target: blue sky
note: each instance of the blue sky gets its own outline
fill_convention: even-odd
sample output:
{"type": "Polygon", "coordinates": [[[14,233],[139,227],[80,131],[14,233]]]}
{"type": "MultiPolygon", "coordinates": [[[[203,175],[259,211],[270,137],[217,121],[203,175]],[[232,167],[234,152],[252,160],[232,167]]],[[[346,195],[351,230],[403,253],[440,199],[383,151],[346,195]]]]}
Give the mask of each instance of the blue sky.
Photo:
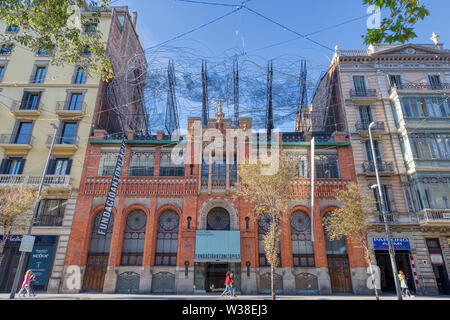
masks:
{"type": "MultiPolygon", "coordinates": [[[[287,40],[295,38],[295,34],[281,28],[246,10],[241,10],[211,25],[186,36],[183,41],[172,41],[172,46],[180,42],[184,46],[196,47],[207,55],[219,55],[228,49],[238,48],[240,50],[250,51],[287,40]]],[[[212,6],[169,0],[119,0],[114,5],[127,5],[133,10],[137,10],[139,14],[138,25],[145,47],[158,44],[210,21],[232,10],[232,7],[212,6]]],[[[294,0],[252,0],[247,4],[250,8],[302,34],[306,34],[365,15],[367,7],[362,4],[362,0],[318,0],[314,1],[294,0]]],[[[425,2],[432,15],[417,25],[418,38],[413,42],[422,43],[431,43],[430,38],[433,31],[438,33],[442,42],[450,44],[450,24],[447,16],[450,11],[450,0],[429,0],[425,2]]],[[[362,49],[366,48],[361,37],[366,31],[366,19],[361,19],[351,23],[313,35],[311,38],[331,48],[337,44],[343,49],[362,49]]],[[[303,39],[291,42],[254,53],[267,59],[286,54],[303,55],[315,63],[327,65],[332,52],[303,39]]],[[[204,0],[204,2],[239,3],[239,1],[227,0],[204,0]]]]}
{"type": "MultiPolygon", "coordinates": [[[[187,47],[193,49],[199,57],[213,57],[220,60],[232,56],[235,52],[246,53],[256,62],[263,66],[267,60],[287,57],[307,60],[311,84],[316,82],[320,74],[328,67],[333,51],[323,47],[333,48],[338,44],[342,50],[354,50],[366,49],[362,36],[366,31],[367,17],[361,18],[366,14],[367,6],[363,5],[361,0],[318,0],[314,1],[296,0],[250,0],[246,6],[300,34],[316,33],[309,37],[323,46],[318,45],[304,39],[299,39],[279,45],[275,45],[298,37],[299,36],[247,10],[240,10],[216,22],[168,44],[177,47],[187,47]],[[315,32],[357,18],[361,19],[321,32],[315,32]]],[[[138,11],[138,30],[145,48],[157,45],[211,21],[233,10],[233,7],[205,5],[173,0],[115,0],[113,5],[128,5],[129,9],[138,11]]],[[[450,49],[450,26],[447,15],[450,11],[450,0],[424,0],[432,15],[416,25],[417,38],[411,42],[431,44],[431,36],[433,31],[440,35],[440,42],[447,43],[446,47],[450,49]]],[[[228,0],[200,0],[204,2],[213,2],[231,4],[240,3],[240,1],[228,0]]]]}

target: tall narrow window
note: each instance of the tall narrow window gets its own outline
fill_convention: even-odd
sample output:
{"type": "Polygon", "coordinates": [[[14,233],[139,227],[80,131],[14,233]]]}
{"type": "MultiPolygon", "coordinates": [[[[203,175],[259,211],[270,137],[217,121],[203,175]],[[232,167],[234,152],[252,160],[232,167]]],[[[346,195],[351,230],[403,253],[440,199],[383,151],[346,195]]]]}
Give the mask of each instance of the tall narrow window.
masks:
{"type": "Polygon", "coordinates": [[[75,144],[75,140],[78,123],[76,122],[64,122],[63,127],[61,135],[60,144],[75,144]]]}
{"type": "Polygon", "coordinates": [[[70,97],[69,106],[68,105],[68,110],[81,110],[82,105],[83,95],[82,93],[72,93],[70,97]]]}
{"type": "Polygon", "coordinates": [[[86,82],[87,77],[87,73],[85,69],[81,67],[78,67],[76,70],[74,80],[73,79],[74,84],[85,84],[86,82]]]}
{"type": "Polygon", "coordinates": [[[430,75],[428,76],[430,85],[432,89],[440,89],[442,88],[442,84],[440,79],[440,75],[438,74],[434,75],[430,75]]]}
{"type": "Polygon", "coordinates": [[[30,142],[31,136],[31,132],[33,124],[32,122],[20,122],[18,128],[17,133],[15,137],[14,143],[17,144],[27,144],[30,142]]]}
{"type": "Polygon", "coordinates": [[[64,214],[67,202],[64,198],[63,200],[46,199],[39,202],[39,207],[37,217],[34,223],[35,226],[62,226],[63,222],[64,214]]]}
{"type": "MultiPolygon", "coordinates": [[[[374,148],[376,159],[379,166],[383,160],[382,158],[382,154],[380,144],[378,141],[373,141],[374,148]]],[[[372,147],[369,139],[365,143],[366,155],[369,162],[373,163],[373,160],[372,147]]]]}
{"type": "Polygon", "coordinates": [[[354,87],[357,94],[358,95],[365,95],[367,91],[365,80],[365,77],[363,76],[353,76],[354,87]]]}
{"type": "Polygon", "coordinates": [[[309,216],[305,212],[301,211],[297,211],[292,214],[291,219],[291,234],[292,248],[294,267],[315,267],[314,256],[314,252],[312,240],[311,235],[311,222],[309,216]]]}
{"type": "Polygon", "coordinates": [[[364,127],[364,129],[368,129],[369,124],[373,122],[373,119],[371,110],[370,106],[361,106],[360,108],[359,106],[359,111],[361,122],[364,127]]]}
{"type": "Polygon", "coordinates": [[[147,218],[145,212],[140,210],[130,213],[127,218],[124,233],[122,249],[121,265],[127,265],[131,266],[136,265],[142,265],[143,261],[143,257],[145,238],[146,224],[147,218]]]}
{"type": "Polygon", "coordinates": [[[48,175],[70,175],[72,164],[72,160],[68,158],[57,158],[49,161],[49,164],[47,172],[48,175]]]}
{"type": "Polygon", "coordinates": [[[4,80],[3,79],[4,74],[6,69],[6,66],[4,65],[0,65],[0,81],[4,80]]]}
{"type": "Polygon", "coordinates": [[[166,265],[175,266],[177,257],[178,236],[179,222],[179,218],[178,214],[174,211],[166,211],[159,216],[158,222],[157,239],[156,248],[155,265],[166,265]]]}
{"type": "Polygon", "coordinates": [[[44,66],[40,66],[36,67],[35,73],[33,78],[32,83],[34,83],[39,84],[44,82],[44,80],[46,72],[46,67],[44,66]]]}
{"type": "MultiPolygon", "coordinates": [[[[392,187],[387,185],[382,185],[381,190],[382,188],[382,193],[385,206],[387,214],[388,213],[390,213],[395,212],[394,201],[392,193],[392,187]]],[[[380,197],[379,196],[379,192],[377,188],[373,190],[375,199],[376,201],[376,205],[377,211],[381,213],[382,212],[381,201],[380,197]]]]}
{"type": "Polygon", "coordinates": [[[212,169],[212,177],[213,179],[224,180],[226,179],[226,156],[215,156],[213,160],[212,169]]]}

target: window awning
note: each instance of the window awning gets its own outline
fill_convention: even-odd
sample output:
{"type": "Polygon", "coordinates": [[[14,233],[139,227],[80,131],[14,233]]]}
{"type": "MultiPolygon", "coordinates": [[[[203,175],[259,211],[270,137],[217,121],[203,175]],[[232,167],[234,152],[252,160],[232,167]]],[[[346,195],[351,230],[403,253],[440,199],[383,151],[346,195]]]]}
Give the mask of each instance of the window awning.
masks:
{"type": "Polygon", "coordinates": [[[195,257],[194,262],[241,262],[240,243],[240,231],[221,231],[199,230],[196,233],[195,257]]]}

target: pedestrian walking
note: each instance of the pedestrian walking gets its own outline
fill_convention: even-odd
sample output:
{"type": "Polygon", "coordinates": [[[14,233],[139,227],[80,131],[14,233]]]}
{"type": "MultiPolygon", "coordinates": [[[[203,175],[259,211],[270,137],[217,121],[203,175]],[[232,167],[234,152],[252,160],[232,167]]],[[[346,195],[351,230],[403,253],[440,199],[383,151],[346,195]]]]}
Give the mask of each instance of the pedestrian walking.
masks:
{"type": "Polygon", "coordinates": [[[24,280],[22,284],[21,288],[18,294],[20,298],[21,294],[24,298],[25,294],[25,291],[30,297],[30,283],[32,274],[32,270],[30,269],[31,270],[27,270],[25,276],[24,275],[24,280]]]}
{"type": "Polygon", "coordinates": [[[36,296],[34,288],[34,282],[36,281],[35,274],[32,273],[30,279],[29,287],[30,289],[30,295],[32,296],[36,296]]]}
{"type": "Polygon", "coordinates": [[[409,289],[406,281],[407,279],[403,271],[400,270],[398,275],[402,292],[402,296],[406,297],[407,296],[412,298],[415,297],[411,295],[409,291],[409,289]]]}
{"type": "Polygon", "coordinates": [[[231,290],[232,290],[230,285],[231,283],[230,271],[229,270],[226,274],[226,278],[225,283],[226,287],[224,291],[221,295],[222,296],[226,295],[230,295],[231,297],[231,290]]]}
{"type": "Polygon", "coordinates": [[[234,272],[231,272],[230,274],[231,284],[230,282],[231,291],[230,295],[233,297],[236,297],[235,288],[236,290],[235,285],[234,276],[234,272]]]}

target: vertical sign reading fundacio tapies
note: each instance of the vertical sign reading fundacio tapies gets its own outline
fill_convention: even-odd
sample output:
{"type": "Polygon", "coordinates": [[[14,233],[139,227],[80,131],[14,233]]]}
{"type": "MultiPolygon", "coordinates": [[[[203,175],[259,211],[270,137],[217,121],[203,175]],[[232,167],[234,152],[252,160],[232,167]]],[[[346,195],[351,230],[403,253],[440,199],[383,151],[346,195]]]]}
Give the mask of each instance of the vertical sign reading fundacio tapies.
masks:
{"type": "Polygon", "coordinates": [[[125,136],[123,139],[121,148],[118,157],[113,175],[104,208],[98,227],[97,231],[97,235],[106,236],[107,231],[108,227],[111,217],[116,195],[117,193],[121,173],[124,162],[124,158],[125,154],[127,139],[125,136]]]}

